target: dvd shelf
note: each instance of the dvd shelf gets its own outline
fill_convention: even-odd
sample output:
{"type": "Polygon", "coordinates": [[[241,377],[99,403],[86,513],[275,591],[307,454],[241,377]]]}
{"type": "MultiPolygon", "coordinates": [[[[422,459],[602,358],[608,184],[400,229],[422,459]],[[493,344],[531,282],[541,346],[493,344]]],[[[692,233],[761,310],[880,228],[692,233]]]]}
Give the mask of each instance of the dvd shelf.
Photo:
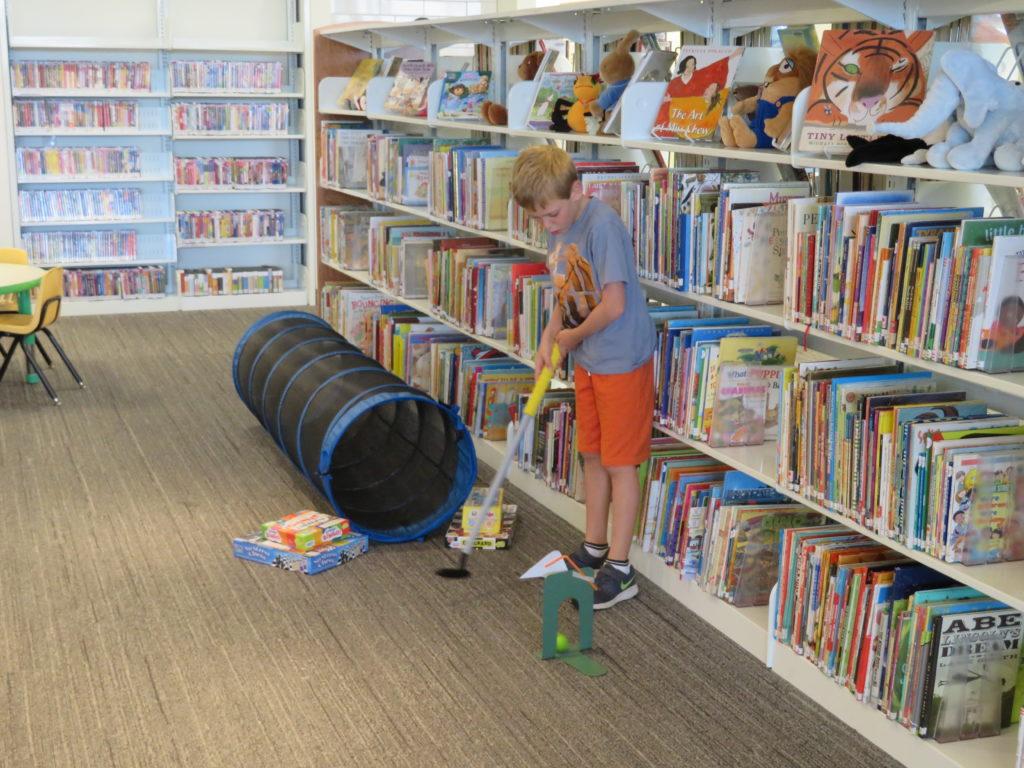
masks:
{"type": "MultiPolygon", "coordinates": [[[[371,134],[383,131],[393,138],[394,155],[419,156],[418,141],[443,150],[442,136],[464,141],[470,131],[490,157],[545,141],[567,142],[582,160],[630,158],[650,168],[663,161],[671,167],[749,170],[756,167],[770,180],[810,177],[816,185],[827,171],[847,170],[842,158],[806,154],[792,149],[737,149],[718,144],[654,138],[649,132],[666,84],[638,82],[623,95],[621,135],[566,134],[531,129],[524,124],[536,89],[532,83],[514,83],[507,48],[525,35],[515,24],[493,32],[490,68],[508,91],[490,95],[509,108],[508,126],[437,120],[434,104],[444,73],[440,71],[428,91],[426,117],[391,114],[383,105],[394,79],[375,76],[365,84],[365,109],[340,104],[360,55],[380,56],[387,47],[421,34],[427,48],[460,39],[480,43],[475,26],[464,19],[416,22],[400,36],[379,25],[327,27],[319,30],[322,58],[313,62],[319,128],[315,169],[319,176],[320,287],[344,277],[362,282],[390,303],[407,305],[452,333],[456,332],[529,364],[506,340],[472,332],[421,298],[407,299],[375,265],[372,247],[369,268],[346,260],[346,211],[362,208],[424,230],[443,225],[457,236],[487,238],[489,243],[517,247],[536,258],[545,252],[541,240],[514,206],[506,225],[497,230],[481,227],[483,219],[440,204],[432,186],[427,204],[408,192],[420,161],[406,163],[405,176],[391,189],[386,169],[364,187],[345,151],[357,142],[378,143],[371,134]]],[[[630,557],[639,570],[822,705],[909,767],[1008,767],[1012,765],[1016,726],[993,738],[954,743],[923,740],[858,701],[787,646],[775,643],[773,621],[766,608],[738,608],[715,599],[665,566],[663,560],[636,547],[630,557]]],[[[641,281],[650,299],[673,306],[690,305],[795,335],[807,346],[842,359],[871,355],[935,375],[946,389],[962,389],[1004,414],[1024,415],[1024,372],[990,372],[953,367],[914,352],[913,341],[925,337],[919,329],[906,345],[880,346],[806,323],[778,298],[759,304],[747,287],[745,296],[713,281],[680,287],[674,278],[652,272],[641,281]]],[[[729,467],[739,469],[785,497],[864,538],[1015,609],[1024,611],[1024,562],[971,566],[949,563],[846,515],[831,499],[815,497],[781,479],[776,444],[715,448],[672,425],[655,421],[651,428],[729,467]]],[[[679,30],[680,19],[667,3],[575,6],[579,27],[566,30],[556,8],[529,10],[530,26],[555,25],[582,47],[582,60],[595,70],[605,44],[629,28],[679,30]]],[[[998,187],[1024,187],[1024,174],[985,169],[974,172],[874,163],[853,169],[853,173],[891,176],[890,187],[900,188],[900,178],[918,181],[921,204],[978,205],[970,185],[984,185],[1007,216],[1020,216],[1019,202],[999,192],[998,187]]],[[[754,27],[769,20],[750,21],[746,10],[715,3],[713,9],[701,7],[689,21],[687,30],[728,40],[731,27],[754,27]]],[[[514,468],[511,479],[581,530],[584,507],[526,471],[514,468]]],[[[771,24],[856,21],[883,11],[867,3],[848,3],[845,10],[831,5],[815,20],[815,8],[801,8],[790,21],[782,10],[771,24]]],[[[504,459],[505,444],[476,438],[479,457],[494,467],[504,459]]],[[[927,6],[931,17],[957,15],[941,3],[927,6]]],[[[799,126],[807,106],[805,97],[797,100],[795,121],[799,126]]],[[[765,57],[779,54],[754,50],[759,79],[765,57]]],[[[452,174],[463,181],[473,178],[470,170],[452,174]]],[[[902,27],[903,16],[881,20],[902,27]]],[[[464,197],[472,204],[472,189],[464,197]]]]}
{"type": "Polygon", "coordinates": [[[205,292],[201,308],[305,304],[305,230],[301,116],[303,77],[297,53],[204,49],[50,48],[40,43],[37,47],[15,46],[10,51],[17,181],[17,221],[22,243],[36,264],[67,267],[68,314],[183,309],[177,270],[231,275],[228,286],[245,279],[245,269],[266,268],[276,276],[261,288],[267,295],[242,290],[205,292]],[[159,301],[125,302],[128,298],[163,299],[159,301]]]}

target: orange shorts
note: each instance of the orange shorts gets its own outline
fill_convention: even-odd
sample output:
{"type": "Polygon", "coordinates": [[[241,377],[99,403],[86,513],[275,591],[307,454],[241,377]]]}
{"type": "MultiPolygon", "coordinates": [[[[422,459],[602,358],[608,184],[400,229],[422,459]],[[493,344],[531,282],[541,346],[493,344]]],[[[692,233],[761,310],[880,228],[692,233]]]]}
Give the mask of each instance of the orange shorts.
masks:
{"type": "Polygon", "coordinates": [[[631,372],[616,374],[591,374],[577,364],[574,370],[575,381],[577,446],[579,453],[599,454],[603,466],[610,467],[639,465],[649,458],[654,404],[653,357],[631,372]]]}

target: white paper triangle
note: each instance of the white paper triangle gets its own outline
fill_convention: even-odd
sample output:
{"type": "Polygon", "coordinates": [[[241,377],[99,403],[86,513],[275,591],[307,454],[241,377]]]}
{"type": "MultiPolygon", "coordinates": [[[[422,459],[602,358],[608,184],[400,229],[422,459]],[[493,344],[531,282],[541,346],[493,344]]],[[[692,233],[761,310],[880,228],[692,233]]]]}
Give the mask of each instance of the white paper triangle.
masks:
{"type": "Polygon", "coordinates": [[[521,575],[521,580],[536,578],[543,578],[552,574],[567,571],[568,567],[561,552],[557,549],[552,551],[543,557],[534,565],[521,575]]]}

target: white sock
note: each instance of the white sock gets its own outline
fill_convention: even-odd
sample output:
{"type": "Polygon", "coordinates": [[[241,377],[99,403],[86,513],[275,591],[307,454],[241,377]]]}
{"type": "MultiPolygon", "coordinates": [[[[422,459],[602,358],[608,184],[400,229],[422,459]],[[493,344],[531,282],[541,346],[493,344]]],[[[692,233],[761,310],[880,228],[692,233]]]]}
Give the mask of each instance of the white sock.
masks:
{"type": "Polygon", "coordinates": [[[618,561],[607,559],[606,563],[625,575],[629,573],[631,567],[628,560],[622,561],[618,561]]]}
{"type": "Polygon", "coordinates": [[[595,558],[606,558],[609,548],[607,544],[600,545],[587,542],[584,542],[584,548],[589,555],[595,558]]]}

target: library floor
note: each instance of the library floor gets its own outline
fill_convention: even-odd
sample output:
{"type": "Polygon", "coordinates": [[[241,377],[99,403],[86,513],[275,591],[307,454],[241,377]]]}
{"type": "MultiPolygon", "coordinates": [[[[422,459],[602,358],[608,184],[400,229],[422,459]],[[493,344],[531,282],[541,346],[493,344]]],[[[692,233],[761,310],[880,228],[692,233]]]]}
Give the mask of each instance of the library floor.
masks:
{"type": "Polygon", "coordinates": [[[445,581],[432,573],[447,557],[442,541],[377,547],[350,564],[311,578],[232,559],[228,540],[281,513],[324,506],[238,400],[230,379],[231,352],[259,310],[60,319],[58,334],[89,385],[79,392],[64,369],[53,371],[63,405],[51,406],[42,391],[24,384],[20,359],[0,387],[0,742],[0,766],[410,766],[621,766],[886,768],[894,762],[664,594],[642,582],[640,598],[597,616],[594,638],[610,674],[591,680],[560,663],[539,661],[539,584],[516,580],[522,570],[552,548],[575,546],[578,536],[568,525],[517,493],[521,523],[513,551],[475,555],[469,581],[445,581]]]}

